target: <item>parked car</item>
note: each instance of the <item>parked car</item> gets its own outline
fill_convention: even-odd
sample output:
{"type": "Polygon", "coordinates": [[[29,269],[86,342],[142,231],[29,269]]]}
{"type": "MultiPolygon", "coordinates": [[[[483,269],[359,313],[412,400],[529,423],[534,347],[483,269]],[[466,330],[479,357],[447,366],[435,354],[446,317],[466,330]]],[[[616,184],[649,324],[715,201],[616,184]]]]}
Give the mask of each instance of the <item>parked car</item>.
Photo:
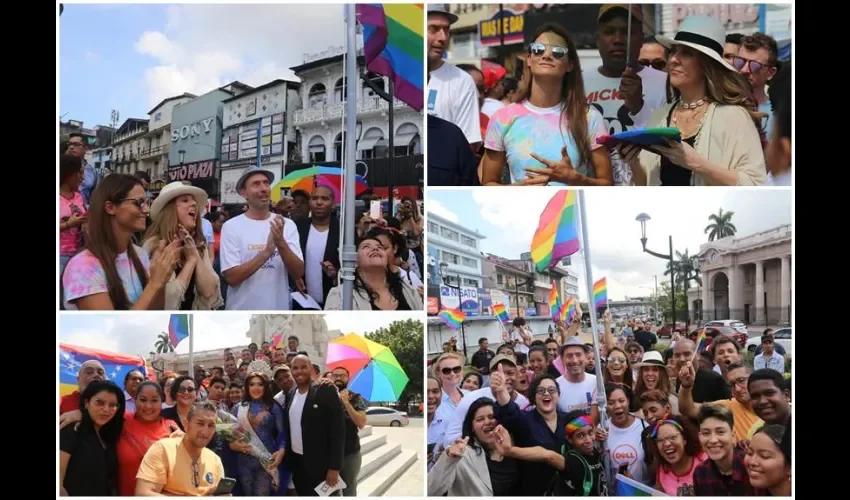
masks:
{"type": "Polygon", "coordinates": [[[748,335],[747,327],[742,321],[736,320],[722,320],[712,321],[705,324],[704,327],[720,327],[720,326],[733,328],[741,334],[748,335]]]}
{"type": "MultiPolygon", "coordinates": [[[[656,336],[659,338],[672,338],[672,332],[674,331],[672,327],[672,323],[667,323],[656,331],[656,336]]],[[[683,335],[687,333],[687,325],[683,322],[677,322],[676,324],[675,331],[683,335]]]]}
{"type": "Polygon", "coordinates": [[[740,348],[744,348],[747,344],[748,338],[747,334],[740,332],[734,328],[726,326],[705,326],[706,334],[706,340],[707,338],[706,350],[710,349],[711,346],[715,337],[719,335],[724,335],[733,338],[739,346],[740,348]]]}
{"type": "Polygon", "coordinates": [[[409,422],[408,414],[391,408],[381,407],[369,407],[366,411],[367,421],[367,425],[378,426],[390,426],[394,427],[407,426],[409,422]]]}
{"type": "MultiPolygon", "coordinates": [[[[792,334],[792,328],[782,328],[774,331],[774,336],[775,342],[783,347],[786,352],[786,356],[792,356],[793,349],[792,334]]],[[[749,338],[746,344],[746,350],[756,355],[757,348],[761,345],[761,336],[749,338]]]]}

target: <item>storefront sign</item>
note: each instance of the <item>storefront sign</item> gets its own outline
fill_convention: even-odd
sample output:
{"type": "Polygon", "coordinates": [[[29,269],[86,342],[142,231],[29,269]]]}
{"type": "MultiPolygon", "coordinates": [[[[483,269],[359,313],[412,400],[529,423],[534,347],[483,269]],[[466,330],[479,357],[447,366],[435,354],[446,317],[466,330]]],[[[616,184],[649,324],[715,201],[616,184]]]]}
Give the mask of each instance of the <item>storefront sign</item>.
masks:
{"type": "Polygon", "coordinates": [[[199,162],[170,167],[168,171],[169,182],[180,181],[187,181],[211,178],[214,176],[214,172],[215,160],[199,162]]]}
{"type": "Polygon", "coordinates": [[[479,23],[479,34],[480,42],[481,46],[498,45],[502,42],[501,34],[504,33],[504,44],[522,43],[524,39],[523,31],[524,27],[525,14],[505,9],[493,15],[490,19],[484,20],[479,23]]]}
{"type": "Polygon", "coordinates": [[[720,21],[724,26],[756,23],[759,18],[759,6],[756,4],[680,4],[672,6],[673,12],[674,30],[678,30],[681,23],[686,16],[699,15],[710,16],[720,21]]]}
{"type": "Polygon", "coordinates": [[[440,304],[445,308],[449,308],[454,309],[460,307],[463,312],[468,316],[478,316],[480,313],[480,308],[478,300],[478,289],[470,287],[462,287],[460,290],[461,297],[458,297],[458,289],[446,286],[440,286],[440,304]]]}
{"type": "Polygon", "coordinates": [[[215,119],[214,117],[210,117],[193,124],[180,127],[172,130],[171,137],[172,143],[190,137],[196,137],[212,132],[212,124],[215,119]]]}

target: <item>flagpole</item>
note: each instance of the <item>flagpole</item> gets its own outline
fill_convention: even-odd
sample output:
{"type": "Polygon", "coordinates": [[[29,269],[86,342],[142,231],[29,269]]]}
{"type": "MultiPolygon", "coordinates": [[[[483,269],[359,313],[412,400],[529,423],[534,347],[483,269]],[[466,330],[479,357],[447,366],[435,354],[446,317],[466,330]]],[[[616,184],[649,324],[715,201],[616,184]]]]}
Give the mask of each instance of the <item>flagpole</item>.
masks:
{"type": "Polygon", "coordinates": [[[193,330],[194,317],[192,314],[188,314],[188,321],[189,343],[189,367],[188,372],[190,376],[194,377],[194,364],[193,360],[194,356],[194,347],[193,343],[194,339],[193,330]]]}
{"type": "MultiPolygon", "coordinates": [[[[607,401],[603,376],[601,369],[601,357],[595,305],[592,308],[594,313],[590,315],[593,343],[597,388],[597,399],[600,424],[604,430],[608,430],[607,401]]],[[[587,289],[589,296],[589,303],[594,303],[592,271],[586,216],[585,212],[586,206],[584,191],[579,189],[578,195],[582,245],[584,255],[585,279],[587,289]]],[[[613,485],[607,450],[603,448],[602,458],[607,485],[613,485]]]]}
{"type": "Polygon", "coordinates": [[[345,114],[345,159],[343,172],[344,178],[344,190],[343,197],[345,220],[342,221],[343,230],[342,277],[342,310],[353,310],[353,290],[354,272],[356,264],[356,253],[354,223],[353,219],[355,212],[355,181],[356,130],[357,110],[356,100],[357,64],[356,41],[356,4],[350,3],[345,5],[346,13],[346,62],[345,73],[346,91],[345,114]]]}

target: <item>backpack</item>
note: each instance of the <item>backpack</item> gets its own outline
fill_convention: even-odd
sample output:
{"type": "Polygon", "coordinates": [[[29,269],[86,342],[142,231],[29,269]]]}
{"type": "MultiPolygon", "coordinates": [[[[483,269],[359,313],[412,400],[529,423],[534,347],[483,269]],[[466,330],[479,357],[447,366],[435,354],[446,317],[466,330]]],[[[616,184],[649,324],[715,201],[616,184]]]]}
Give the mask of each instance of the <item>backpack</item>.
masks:
{"type": "MultiPolygon", "coordinates": [[[[582,464],[584,471],[583,479],[581,488],[582,496],[590,496],[593,484],[593,475],[587,460],[578,452],[571,448],[568,451],[565,443],[561,448],[561,454],[566,457],[573,456],[582,464]]],[[[561,481],[566,482],[560,471],[557,471],[545,493],[544,496],[559,496],[557,492],[557,481],[561,481]]]]}

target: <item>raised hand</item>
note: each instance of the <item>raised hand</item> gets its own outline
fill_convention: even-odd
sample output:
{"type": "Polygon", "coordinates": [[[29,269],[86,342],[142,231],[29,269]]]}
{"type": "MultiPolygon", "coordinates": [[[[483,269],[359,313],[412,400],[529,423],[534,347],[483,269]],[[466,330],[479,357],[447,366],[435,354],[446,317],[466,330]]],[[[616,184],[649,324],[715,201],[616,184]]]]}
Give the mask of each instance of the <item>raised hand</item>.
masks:
{"type": "Polygon", "coordinates": [[[546,160],[532,152],[531,157],[548,167],[546,168],[529,168],[525,169],[526,172],[548,176],[552,180],[569,184],[574,183],[582,177],[572,166],[566,147],[564,146],[561,151],[562,157],[559,161],[546,160]]]}
{"type": "Polygon", "coordinates": [[[462,438],[456,439],[450,447],[446,451],[447,455],[454,458],[458,458],[462,456],[465,450],[469,440],[469,436],[462,438]]]}
{"type": "Polygon", "coordinates": [[[512,440],[510,435],[506,429],[502,425],[498,425],[493,431],[496,437],[495,448],[498,453],[503,456],[509,456],[512,446],[512,440]]]}
{"type": "Polygon", "coordinates": [[[200,260],[200,254],[194,239],[185,227],[179,224],[176,239],[180,239],[182,242],[182,247],[184,256],[187,261],[192,260],[200,260]]]}
{"type": "Polygon", "coordinates": [[[693,387],[695,380],[695,369],[693,364],[694,363],[690,361],[685,363],[679,371],[678,379],[682,386],[688,388],[693,387]]]}
{"type": "Polygon", "coordinates": [[[179,239],[175,239],[166,246],[165,241],[161,239],[149,267],[150,281],[163,286],[169,282],[179,260],[180,252],[181,254],[183,241],[179,239]]]}

